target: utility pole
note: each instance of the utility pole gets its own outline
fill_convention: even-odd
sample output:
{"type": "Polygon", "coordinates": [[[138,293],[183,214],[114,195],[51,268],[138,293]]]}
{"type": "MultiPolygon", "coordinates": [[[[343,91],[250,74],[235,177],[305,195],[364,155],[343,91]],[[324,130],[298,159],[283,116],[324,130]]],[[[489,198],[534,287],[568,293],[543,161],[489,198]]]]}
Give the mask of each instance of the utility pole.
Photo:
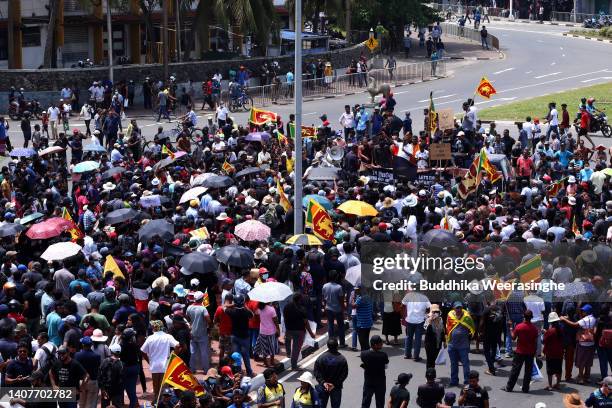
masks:
{"type": "Polygon", "coordinates": [[[169,0],[163,0],[163,5],[162,9],[163,15],[162,33],[163,49],[163,63],[164,77],[164,81],[168,80],[169,75],[168,70],[168,12],[169,0]]]}
{"type": "Polygon", "coordinates": [[[107,0],[107,41],[108,53],[109,73],[109,77],[110,81],[114,83],[113,60],[113,37],[112,33],[111,12],[110,0],[107,0]]]}
{"type": "Polygon", "coordinates": [[[295,50],[294,59],[295,79],[294,83],[295,89],[294,95],[295,111],[295,175],[294,210],[294,234],[301,234],[303,230],[302,181],[302,173],[303,175],[302,163],[302,67],[302,0],[295,0],[295,50]]]}
{"type": "Polygon", "coordinates": [[[181,41],[180,18],[180,0],[176,0],[175,12],[176,22],[176,31],[175,35],[176,41],[176,53],[177,53],[176,57],[176,61],[179,62],[181,61],[181,41]]]}

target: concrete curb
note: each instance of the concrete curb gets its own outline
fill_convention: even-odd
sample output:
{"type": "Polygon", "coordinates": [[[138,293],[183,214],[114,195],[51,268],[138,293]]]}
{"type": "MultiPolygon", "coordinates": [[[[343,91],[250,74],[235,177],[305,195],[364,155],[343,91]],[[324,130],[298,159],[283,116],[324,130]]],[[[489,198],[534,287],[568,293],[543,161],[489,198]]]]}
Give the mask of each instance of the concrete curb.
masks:
{"type": "Polygon", "coordinates": [[[612,40],[603,39],[601,38],[597,38],[568,33],[562,33],[563,36],[570,37],[586,39],[588,40],[602,42],[607,43],[611,43],[612,45],[612,40]]]}
{"type": "Polygon", "coordinates": [[[502,21],[514,23],[534,24],[549,25],[558,26],[577,27],[581,27],[582,25],[578,23],[566,23],[560,22],[546,21],[543,23],[538,22],[540,21],[528,20],[524,20],[520,19],[510,20],[506,18],[501,18],[497,17],[495,18],[491,18],[492,21],[502,21]]]}

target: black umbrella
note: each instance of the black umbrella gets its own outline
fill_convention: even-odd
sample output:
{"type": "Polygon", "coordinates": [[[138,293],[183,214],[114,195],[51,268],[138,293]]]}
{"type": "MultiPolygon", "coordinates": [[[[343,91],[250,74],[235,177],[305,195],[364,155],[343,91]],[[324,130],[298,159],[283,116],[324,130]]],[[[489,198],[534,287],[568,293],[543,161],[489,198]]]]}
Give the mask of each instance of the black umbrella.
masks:
{"type": "Polygon", "coordinates": [[[424,234],[422,241],[424,245],[439,248],[451,247],[456,245],[460,242],[457,237],[449,231],[437,229],[432,229],[424,234]]]}
{"type": "Polygon", "coordinates": [[[113,177],[118,174],[121,174],[127,170],[123,167],[114,167],[110,169],[103,172],[101,176],[103,180],[112,178],[113,177]]]}
{"type": "Polygon", "coordinates": [[[248,167],[240,171],[235,174],[235,177],[241,177],[254,174],[260,173],[264,171],[263,169],[256,167],[248,167]]]}
{"type": "Polygon", "coordinates": [[[158,162],[153,166],[153,170],[156,171],[160,169],[164,168],[172,164],[176,161],[176,158],[174,157],[166,157],[158,162]]]}
{"type": "Polygon", "coordinates": [[[2,238],[11,236],[15,236],[18,233],[25,230],[26,229],[23,225],[19,224],[11,223],[7,223],[1,226],[0,227],[0,237],[2,238]]]}
{"type": "Polygon", "coordinates": [[[203,274],[216,272],[218,268],[218,263],[216,259],[212,256],[201,252],[193,252],[183,256],[178,264],[192,273],[198,273],[203,274]]]}
{"type": "Polygon", "coordinates": [[[228,176],[215,175],[207,178],[201,185],[208,188],[223,188],[228,187],[234,184],[234,182],[232,178],[228,176]]]}
{"type": "Polygon", "coordinates": [[[109,225],[119,224],[123,222],[132,220],[136,218],[140,215],[140,212],[131,208],[122,208],[110,212],[105,218],[105,223],[109,225]]]}
{"type": "Polygon", "coordinates": [[[252,266],[253,262],[253,254],[251,250],[245,247],[241,246],[233,245],[228,245],[230,246],[225,246],[216,251],[215,254],[216,259],[220,262],[228,265],[240,268],[248,268],[252,266]]]}
{"type": "Polygon", "coordinates": [[[164,219],[155,219],[157,220],[152,220],[145,224],[138,232],[140,241],[145,242],[158,234],[164,241],[171,241],[174,237],[174,225],[164,219]]]}

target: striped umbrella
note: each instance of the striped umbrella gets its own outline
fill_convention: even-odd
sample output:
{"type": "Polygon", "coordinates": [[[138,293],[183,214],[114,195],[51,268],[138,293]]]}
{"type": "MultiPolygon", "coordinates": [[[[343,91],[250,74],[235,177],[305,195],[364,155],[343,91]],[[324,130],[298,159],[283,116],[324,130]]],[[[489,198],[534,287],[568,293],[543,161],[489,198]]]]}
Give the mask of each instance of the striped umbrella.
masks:
{"type": "Polygon", "coordinates": [[[285,243],[289,245],[306,246],[318,246],[323,245],[322,241],[314,235],[310,234],[300,234],[290,237],[285,243]]]}

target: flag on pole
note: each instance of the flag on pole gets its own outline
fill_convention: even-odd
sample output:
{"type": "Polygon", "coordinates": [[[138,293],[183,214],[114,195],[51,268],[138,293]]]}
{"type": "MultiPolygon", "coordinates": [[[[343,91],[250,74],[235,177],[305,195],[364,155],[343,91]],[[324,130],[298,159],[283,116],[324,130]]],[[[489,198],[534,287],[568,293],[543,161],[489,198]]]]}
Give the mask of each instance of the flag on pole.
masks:
{"type": "Polygon", "coordinates": [[[572,232],[574,233],[574,237],[575,236],[581,235],[581,232],[579,228],[576,223],[576,218],[574,215],[573,219],[572,228],[572,232]]]}
{"type": "Polygon", "coordinates": [[[66,207],[63,207],[62,212],[62,218],[63,218],[71,223],[71,228],[67,230],[70,233],[71,237],[71,241],[74,242],[79,239],[84,237],[85,235],[78,227],[71,216],[66,207]]]}
{"type": "Polygon", "coordinates": [[[485,148],[481,149],[481,155],[484,155],[484,158],[482,160],[482,165],[484,170],[486,171],[491,183],[495,183],[496,182],[501,178],[501,174],[497,170],[494,165],[490,162],[487,156],[485,149],[483,149],[485,148]]]}
{"type": "Polygon", "coordinates": [[[167,155],[172,159],[176,158],[175,157],[175,154],[165,145],[163,145],[161,151],[162,154],[166,154],[167,155]]]}
{"type": "Polygon", "coordinates": [[[561,189],[563,188],[563,184],[567,177],[564,178],[553,183],[549,186],[547,187],[546,191],[546,195],[550,198],[556,197],[561,189]]]}
{"type": "Polygon", "coordinates": [[[429,111],[428,115],[429,129],[428,129],[431,133],[432,135],[437,129],[437,121],[438,117],[436,112],[435,109],[432,95],[434,91],[430,91],[430,100],[429,111]]]}
{"type": "Polygon", "coordinates": [[[235,172],[235,167],[225,160],[222,166],[222,170],[227,174],[229,174],[235,172]]]}
{"type": "Polygon", "coordinates": [[[330,241],[334,241],[334,230],[332,221],[330,216],[322,206],[314,200],[311,199],[307,207],[305,224],[312,228],[314,235],[322,239],[330,241]]]}
{"type": "Polygon", "coordinates": [[[452,229],[449,222],[448,217],[449,216],[445,215],[441,222],[441,228],[444,230],[451,231],[452,229]]]}
{"type": "Polygon", "coordinates": [[[485,77],[482,77],[482,78],[476,90],[477,95],[478,94],[482,97],[488,99],[493,95],[497,93],[491,82],[485,77]]]}
{"type": "Polygon", "coordinates": [[[268,111],[255,108],[251,108],[249,122],[255,125],[263,125],[269,122],[277,122],[277,114],[271,111],[268,111]]]}
{"type": "Polygon", "coordinates": [[[169,384],[174,388],[183,391],[193,391],[198,396],[203,396],[206,392],[203,386],[198,381],[182,359],[172,352],[165,371],[162,382],[162,385],[169,384]]]}
{"type": "Polygon", "coordinates": [[[276,183],[277,181],[277,192],[280,198],[279,202],[287,214],[292,208],[292,207],[291,203],[287,197],[281,184],[279,179],[277,178],[276,183]]]}
{"type": "Polygon", "coordinates": [[[203,294],[204,294],[204,297],[202,299],[202,304],[204,307],[208,307],[210,304],[210,300],[208,292],[208,289],[206,289],[203,294]]]}
{"type": "MultiPolygon", "coordinates": [[[[305,138],[316,138],[317,136],[317,132],[316,127],[312,126],[306,126],[302,125],[302,137],[305,138]]],[[[290,122],[289,127],[289,132],[290,132],[289,136],[293,139],[295,139],[295,124],[290,122]]]]}
{"type": "Polygon", "coordinates": [[[523,263],[514,271],[519,277],[521,283],[535,282],[539,282],[541,278],[541,273],[543,269],[541,256],[537,255],[523,263]]]}
{"type": "Polygon", "coordinates": [[[277,131],[277,138],[280,144],[283,145],[287,146],[288,145],[288,141],[287,137],[283,135],[280,131],[277,131]]]}
{"type": "MultiPolygon", "coordinates": [[[[511,293],[512,293],[512,289],[508,289],[498,288],[498,284],[502,283],[501,280],[500,279],[498,275],[495,275],[492,279],[494,283],[493,290],[493,294],[495,299],[497,300],[506,301],[511,293]]],[[[516,279],[512,279],[503,283],[505,283],[513,284],[516,279]]]]}
{"type": "Polygon", "coordinates": [[[114,259],[112,255],[107,255],[104,266],[104,275],[106,275],[108,271],[113,273],[113,277],[117,277],[118,276],[124,279],[125,279],[125,276],[114,259]]]}
{"type": "Polygon", "coordinates": [[[479,185],[481,180],[481,172],[483,168],[484,162],[486,159],[486,153],[481,149],[480,155],[475,158],[468,171],[464,177],[464,179],[458,187],[458,193],[460,197],[464,199],[471,194],[477,191],[479,185]]]}

